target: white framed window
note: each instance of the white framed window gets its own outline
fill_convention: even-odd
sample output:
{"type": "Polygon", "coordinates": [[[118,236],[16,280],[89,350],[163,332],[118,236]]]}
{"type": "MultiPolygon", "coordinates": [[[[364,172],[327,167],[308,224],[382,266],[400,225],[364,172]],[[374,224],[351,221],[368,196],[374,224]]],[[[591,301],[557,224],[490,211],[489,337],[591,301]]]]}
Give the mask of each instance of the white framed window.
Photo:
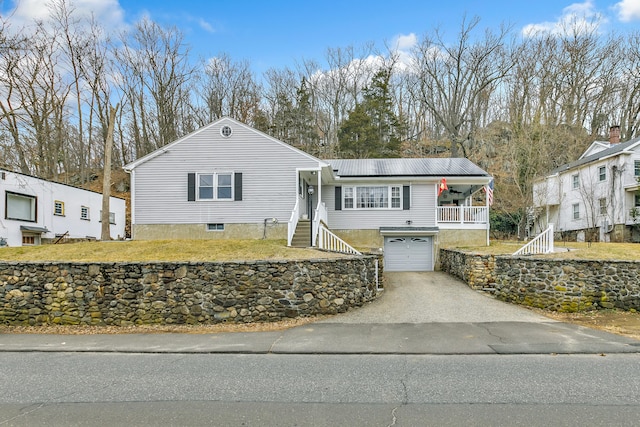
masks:
{"type": "Polygon", "coordinates": [[[401,186],[354,186],[352,187],[343,187],[343,209],[402,209],[402,195],[401,186]]]}
{"type": "Polygon", "coordinates": [[[198,187],[197,192],[198,196],[198,200],[232,200],[233,196],[233,173],[210,173],[208,174],[198,174],[198,187]]]}
{"type": "Polygon", "coordinates": [[[35,196],[30,196],[6,191],[5,202],[6,210],[5,215],[6,219],[27,221],[32,222],[36,221],[36,210],[37,205],[35,196]]]}
{"type": "Polygon", "coordinates": [[[81,206],[81,210],[80,217],[81,220],[90,220],[90,208],[86,206],[81,206]]]}
{"type": "Polygon", "coordinates": [[[224,224],[220,223],[211,223],[207,224],[207,231],[224,231],[224,224]]]}
{"type": "Polygon", "coordinates": [[[606,179],[606,167],[604,166],[602,166],[598,168],[598,171],[599,181],[605,181],[606,179]]]}
{"type": "Polygon", "coordinates": [[[572,205],[572,213],[573,219],[580,219],[580,211],[579,204],[577,203],[572,205]]]}
{"type": "Polygon", "coordinates": [[[54,203],[54,215],[60,216],[64,216],[64,202],[57,200],[55,200],[54,203]]]}
{"type": "Polygon", "coordinates": [[[600,198],[599,201],[599,211],[601,215],[606,215],[607,213],[607,202],[606,198],[600,198]]]}
{"type": "Polygon", "coordinates": [[[579,175],[577,174],[573,175],[572,176],[572,188],[574,189],[578,189],[580,186],[579,175]]]}
{"type": "Polygon", "coordinates": [[[640,160],[635,160],[634,163],[634,176],[636,177],[640,177],[640,160]]]}
{"type": "Polygon", "coordinates": [[[354,187],[344,187],[343,190],[344,201],[343,202],[344,209],[353,209],[354,207],[354,187]]]}

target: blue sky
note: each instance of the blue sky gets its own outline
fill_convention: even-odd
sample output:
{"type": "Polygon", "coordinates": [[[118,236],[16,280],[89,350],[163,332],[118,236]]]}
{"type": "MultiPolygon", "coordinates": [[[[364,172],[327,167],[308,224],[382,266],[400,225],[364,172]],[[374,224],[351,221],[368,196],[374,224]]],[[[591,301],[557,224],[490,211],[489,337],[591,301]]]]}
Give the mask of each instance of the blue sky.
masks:
{"type": "MultiPolygon", "coordinates": [[[[425,33],[438,26],[448,34],[454,35],[464,15],[481,17],[480,27],[498,28],[501,23],[511,23],[518,32],[531,27],[553,32],[555,26],[574,15],[584,16],[588,19],[600,17],[603,31],[614,29],[623,32],[640,29],[640,0],[587,0],[583,1],[541,0],[526,2],[515,0],[464,0],[430,1],[425,0],[389,1],[371,0],[367,1],[327,0],[320,2],[293,1],[187,0],[183,1],[143,0],[68,0],[80,11],[91,11],[110,28],[124,27],[146,15],[164,25],[175,25],[181,29],[194,54],[204,57],[213,57],[225,51],[235,61],[248,59],[256,71],[261,72],[271,67],[294,66],[303,59],[323,60],[326,48],[358,47],[370,41],[383,50],[385,43],[395,44],[400,40],[402,49],[407,49],[425,33]]],[[[43,18],[47,15],[46,0],[5,0],[0,8],[5,16],[13,11],[12,20],[18,22],[36,17],[43,18]]]]}

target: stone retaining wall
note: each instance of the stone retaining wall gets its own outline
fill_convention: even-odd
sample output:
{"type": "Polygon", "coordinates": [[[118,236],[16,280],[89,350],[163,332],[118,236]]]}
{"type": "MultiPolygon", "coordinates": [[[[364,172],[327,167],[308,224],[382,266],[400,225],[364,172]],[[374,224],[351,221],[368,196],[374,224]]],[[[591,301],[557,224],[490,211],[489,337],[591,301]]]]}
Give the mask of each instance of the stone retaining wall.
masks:
{"type": "Polygon", "coordinates": [[[473,254],[449,250],[441,250],[441,269],[467,282],[473,289],[487,289],[501,300],[556,311],[571,312],[592,310],[606,308],[617,308],[627,310],[640,310],[640,262],[620,261],[595,261],[502,256],[490,256],[473,254]]]}
{"type": "Polygon", "coordinates": [[[178,324],[234,322],[276,321],[288,318],[340,313],[378,297],[377,279],[381,277],[381,264],[376,256],[320,260],[284,261],[170,263],[62,263],[0,262],[0,323],[15,325],[77,324],[92,325],[178,324]]]}
{"type": "Polygon", "coordinates": [[[472,288],[478,290],[493,288],[496,279],[494,273],[496,262],[495,256],[491,255],[487,255],[473,254],[460,251],[440,249],[440,269],[466,282],[472,288]]]}

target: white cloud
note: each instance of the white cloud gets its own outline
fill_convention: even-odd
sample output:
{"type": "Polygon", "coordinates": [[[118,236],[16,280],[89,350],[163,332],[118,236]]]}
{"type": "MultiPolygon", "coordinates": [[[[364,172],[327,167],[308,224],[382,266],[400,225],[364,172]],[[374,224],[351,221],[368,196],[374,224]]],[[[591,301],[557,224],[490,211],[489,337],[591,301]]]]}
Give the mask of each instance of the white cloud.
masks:
{"type": "Polygon", "coordinates": [[[556,20],[530,24],[524,26],[521,32],[526,37],[532,37],[539,34],[550,34],[561,35],[576,32],[591,32],[598,29],[600,25],[606,23],[606,19],[603,14],[597,10],[592,0],[586,0],[581,3],[574,3],[564,8],[560,17],[556,20]]]}
{"type": "MultiPolygon", "coordinates": [[[[76,17],[88,18],[92,16],[100,23],[109,28],[116,28],[122,26],[124,21],[124,12],[119,3],[119,0],[66,0],[69,10],[73,10],[76,17]]],[[[48,21],[51,13],[51,2],[40,0],[16,0],[13,7],[6,15],[16,27],[33,24],[35,20],[46,22],[48,21]]]]}
{"type": "Polygon", "coordinates": [[[198,18],[198,23],[201,28],[207,32],[212,33],[216,32],[215,31],[214,27],[208,22],[201,18],[199,20],[198,18]]]}
{"type": "Polygon", "coordinates": [[[406,35],[402,34],[395,36],[392,41],[391,48],[393,52],[397,55],[398,61],[396,65],[400,70],[405,70],[411,63],[411,50],[417,45],[418,41],[416,34],[412,33],[406,35]]]}
{"type": "Polygon", "coordinates": [[[635,20],[640,20],[640,0],[623,0],[619,2],[613,7],[618,11],[618,17],[620,21],[625,22],[629,22],[635,20]]]}
{"type": "Polygon", "coordinates": [[[406,35],[399,35],[394,38],[393,47],[398,50],[403,51],[407,51],[412,49],[417,43],[417,36],[413,33],[406,35]]]}

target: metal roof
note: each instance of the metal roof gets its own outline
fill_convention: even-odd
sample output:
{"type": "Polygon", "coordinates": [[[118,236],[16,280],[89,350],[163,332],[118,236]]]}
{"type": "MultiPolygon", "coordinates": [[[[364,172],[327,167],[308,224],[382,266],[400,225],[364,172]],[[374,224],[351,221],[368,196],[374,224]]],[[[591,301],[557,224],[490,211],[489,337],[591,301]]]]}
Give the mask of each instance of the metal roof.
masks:
{"type": "Polygon", "coordinates": [[[389,159],[341,159],[327,160],[337,175],[341,177],[381,177],[404,176],[435,176],[439,177],[454,176],[475,176],[490,177],[488,173],[466,158],[393,158],[389,159]]]}
{"type": "Polygon", "coordinates": [[[618,154],[632,147],[640,142],[640,136],[624,143],[620,143],[591,155],[566,164],[560,166],[550,171],[547,175],[554,175],[601,159],[607,157],[618,154]]]}

